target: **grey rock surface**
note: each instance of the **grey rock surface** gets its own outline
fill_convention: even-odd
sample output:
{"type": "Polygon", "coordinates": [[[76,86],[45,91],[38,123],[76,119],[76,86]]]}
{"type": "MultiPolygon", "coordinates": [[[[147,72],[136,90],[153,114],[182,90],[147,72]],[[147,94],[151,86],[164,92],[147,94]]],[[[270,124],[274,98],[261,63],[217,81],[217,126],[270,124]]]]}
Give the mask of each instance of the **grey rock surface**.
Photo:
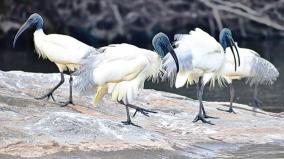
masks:
{"type": "MultiPolygon", "coordinates": [[[[220,118],[211,120],[215,125],[191,123],[198,110],[198,101],[182,96],[153,90],[143,90],[134,104],[158,112],[147,117],[140,114],[133,118],[133,122],[143,127],[125,126],[120,121],[126,120],[125,108],[121,105],[110,101],[110,97],[106,96],[98,106],[92,106],[92,97],[85,97],[75,93],[74,98],[75,106],[62,107],[50,100],[37,101],[34,97],[40,96],[59,81],[59,74],[50,74],[30,73],[17,71],[5,72],[0,71],[0,158],[38,157],[47,158],[91,158],[95,157],[102,158],[111,158],[115,156],[119,158],[133,157],[140,158],[177,158],[214,157],[224,155],[226,150],[233,150],[245,145],[271,144],[277,144],[279,149],[284,153],[284,114],[273,114],[241,104],[235,104],[237,114],[230,114],[216,109],[228,109],[228,102],[204,102],[205,108],[209,114],[220,118]]],[[[68,81],[54,93],[57,102],[66,100],[68,96],[68,81]]]]}

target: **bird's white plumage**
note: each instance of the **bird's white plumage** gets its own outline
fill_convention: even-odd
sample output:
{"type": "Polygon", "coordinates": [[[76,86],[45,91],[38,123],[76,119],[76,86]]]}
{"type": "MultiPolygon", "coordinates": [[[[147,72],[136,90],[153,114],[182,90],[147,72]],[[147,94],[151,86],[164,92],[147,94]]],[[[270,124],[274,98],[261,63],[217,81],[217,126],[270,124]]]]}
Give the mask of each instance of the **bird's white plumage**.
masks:
{"type": "MultiPolygon", "coordinates": [[[[246,78],[249,80],[250,84],[256,84],[254,83],[263,84],[271,84],[276,80],[279,75],[279,73],[273,64],[272,64],[268,61],[260,57],[260,55],[254,51],[246,48],[240,48],[238,47],[241,64],[235,72],[234,67],[234,63],[233,56],[230,49],[228,48],[226,49],[225,60],[219,72],[222,77],[224,78],[227,83],[231,83],[233,81],[231,80],[246,78]]],[[[214,78],[212,74],[207,74],[205,75],[209,78],[214,78]]],[[[223,82],[217,82],[221,84],[223,82]]],[[[216,80],[220,80],[218,79],[213,79],[216,80]]]]}
{"type": "Polygon", "coordinates": [[[231,78],[233,79],[236,78],[241,78],[245,76],[249,76],[250,73],[252,68],[252,61],[254,58],[258,58],[259,56],[258,54],[254,54],[251,50],[242,48],[238,48],[239,52],[240,60],[242,62],[241,64],[235,72],[234,67],[234,63],[233,56],[230,49],[228,47],[226,50],[225,59],[224,63],[220,71],[221,74],[231,78]]]}
{"type": "Polygon", "coordinates": [[[72,70],[80,65],[82,59],[93,51],[96,50],[92,47],[87,45],[72,37],[64,35],[56,34],[52,34],[46,35],[43,31],[42,29],[39,29],[34,32],[34,40],[35,48],[37,53],[44,58],[48,58],[49,60],[53,62],[59,67],[60,71],[65,71],[68,67],[68,69],[72,70]]]}
{"type": "Polygon", "coordinates": [[[75,73],[78,77],[78,81],[76,82],[75,86],[80,93],[91,95],[97,93],[93,88],[98,87],[107,87],[109,93],[112,93],[112,101],[122,101],[125,103],[131,103],[138,94],[139,89],[143,88],[145,80],[150,77],[157,78],[160,70],[161,64],[160,58],[157,53],[131,45],[127,44],[116,44],[105,47],[100,49],[102,53],[96,55],[92,55],[87,58],[84,65],[75,73]]]}
{"type": "MultiPolygon", "coordinates": [[[[220,44],[211,36],[209,34],[198,28],[194,30],[189,32],[189,34],[177,34],[175,37],[175,51],[177,55],[179,61],[180,67],[180,72],[176,75],[175,84],[177,88],[181,87],[187,83],[187,82],[191,83],[199,77],[205,73],[218,72],[224,60],[224,53],[222,48],[220,44]]],[[[170,78],[170,81],[173,81],[174,72],[175,72],[174,66],[173,59],[167,55],[163,63],[163,65],[167,73],[166,78],[170,78]]]]}

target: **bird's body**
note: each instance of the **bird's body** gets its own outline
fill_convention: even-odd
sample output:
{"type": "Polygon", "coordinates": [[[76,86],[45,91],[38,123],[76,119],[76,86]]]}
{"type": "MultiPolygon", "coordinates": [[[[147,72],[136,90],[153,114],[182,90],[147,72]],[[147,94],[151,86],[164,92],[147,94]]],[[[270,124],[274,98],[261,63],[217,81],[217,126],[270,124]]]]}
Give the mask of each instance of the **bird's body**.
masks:
{"type": "MultiPolygon", "coordinates": [[[[66,35],[52,34],[46,35],[43,30],[43,21],[42,17],[38,14],[34,12],[28,19],[21,27],[18,31],[14,39],[13,46],[15,47],[16,42],[18,38],[24,31],[30,27],[35,26],[36,28],[34,34],[34,46],[37,53],[40,57],[45,58],[56,64],[60,72],[61,79],[59,83],[46,94],[40,97],[36,98],[37,99],[51,98],[55,101],[53,96],[53,92],[63,84],[65,79],[64,78],[63,72],[67,70],[69,71],[73,71],[79,67],[83,58],[87,56],[92,53],[96,52],[94,48],[85,44],[74,38],[66,35]]],[[[72,82],[73,80],[71,75],[69,80],[70,86],[70,90],[69,101],[65,102],[62,106],[65,106],[69,104],[73,104],[72,95],[72,82]]]]}
{"type": "Polygon", "coordinates": [[[231,97],[230,102],[230,110],[232,110],[232,104],[234,96],[233,80],[235,80],[246,79],[248,84],[251,86],[253,85],[255,86],[254,99],[255,105],[259,106],[260,102],[257,98],[257,86],[263,84],[269,84],[269,85],[274,83],[279,75],[278,71],[273,64],[266,60],[260,57],[260,55],[254,51],[246,48],[238,48],[240,57],[241,62],[242,60],[242,66],[241,64],[237,71],[234,71],[234,62],[232,59],[232,55],[229,53],[231,50],[227,48],[226,51],[229,54],[226,54],[224,63],[219,72],[220,72],[221,78],[217,78],[209,74],[203,75],[208,79],[214,78],[213,79],[212,83],[213,82],[217,80],[219,84],[223,85],[224,81],[230,85],[230,93],[231,97]]]}
{"type": "Polygon", "coordinates": [[[173,64],[173,59],[168,55],[165,57],[164,64],[165,69],[170,76],[167,77],[171,79],[171,85],[175,84],[177,88],[184,86],[187,82],[190,83],[198,81],[199,77],[206,73],[216,72],[220,69],[223,63],[225,57],[224,52],[221,46],[215,39],[205,32],[198,28],[196,30],[192,31],[188,34],[179,34],[175,35],[175,40],[174,45],[176,46],[174,50],[177,54],[180,66],[180,72],[175,76],[177,77],[171,75],[175,68],[173,64]],[[205,42],[206,39],[206,45],[204,44],[205,42]]]}
{"type": "Polygon", "coordinates": [[[178,72],[179,67],[176,55],[171,46],[168,38],[164,33],[159,33],[153,37],[152,43],[156,51],[156,52],[144,49],[128,44],[114,44],[98,49],[99,54],[93,54],[87,57],[84,63],[80,69],[74,73],[78,78],[75,87],[81,94],[90,95],[95,94],[94,100],[94,104],[100,102],[103,96],[109,92],[112,96],[112,100],[120,103],[126,106],[127,117],[127,121],[123,122],[125,124],[130,125],[128,124],[134,125],[130,118],[128,107],[136,109],[135,115],[137,111],[138,111],[147,116],[149,112],[153,113],[153,112],[136,106],[130,105],[138,94],[140,89],[144,87],[145,80],[150,79],[156,80],[159,75],[162,64],[161,59],[169,52],[174,58],[176,69],[178,72]]]}
{"type": "MultiPolygon", "coordinates": [[[[231,83],[233,81],[231,80],[246,78],[251,85],[254,84],[272,84],[276,80],[279,75],[279,73],[273,64],[266,60],[260,57],[260,55],[254,51],[249,49],[243,48],[238,48],[238,49],[240,53],[240,57],[241,61],[243,61],[242,65],[239,67],[237,71],[234,71],[233,67],[233,63],[232,59],[231,54],[226,54],[226,56],[224,64],[220,71],[220,73],[225,79],[227,83],[231,83]]],[[[229,48],[226,52],[230,52],[229,48]]]]}
{"type": "Polygon", "coordinates": [[[81,63],[81,60],[89,54],[95,51],[95,48],[92,47],[72,37],[65,35],[56,34],[52,34],[46,35],[43,31],[42,29],[39,29],[34,32],[34,43],[35,49],[38,55],[43,58],[46,58],[52,62],[54,62],[57,66],[61,73],[62,72],[68,70],[73,71],[79,67],[81,63]]]}
{"type": "Polygon", "coordinates": [[[152,78],[156,79],[160,71],[161,61],[160,57],[155,52],[137,47],[129,44],[114,44],[101,48],[101,53],[87,57],[85,64],[86,67],[80,70],[79,69],[79,73],[78,80],[75,86],[79,91],[86,95],[91,95],[97,93],[97,94],[94,100],[95,104],[96,104],[101,100],[103,88],[107,90],[103,94],[108,92],[112,94],[112,101],[121,101],[126,104],[132,103],[138,93],[139,89],[143,88],[144,82],[147,78],[152,78]]]}
{"type": "MultiPolygon", "coordinates": [[[[167,55],[164,59],[163,66],[166,71],[164,78],[169,78],[171,85],[175,85],[176,89],[177,88],[181,87],[188,83],[189,84],[198,83],[198,91],[197,95],[200,102],[200,112],[194,121],[201,120],[204,122],[208,122],[203,118],[208,116],[205,113],[202,102],[203,89],[205,85],[212,77],[203,76],[206,74],[214,76],[219,76],[222,67],[224,63],[225,57],[225,52],[222,45],[221,45],[212,37],[209,34],[198,28],[194,30],[189,32],[189,34],[177,34],[175,37],[175,41],[174,43],[175,47],[174,51],[176,52],[180,66],[180,70],[178,74],[174,75],[175,69],[173,63],[173,59],[167,55]],[[204,112],[202,116],[201,109],[204,112]]],[[[231,37],[228,38],[231,40],[231,37]]]]}

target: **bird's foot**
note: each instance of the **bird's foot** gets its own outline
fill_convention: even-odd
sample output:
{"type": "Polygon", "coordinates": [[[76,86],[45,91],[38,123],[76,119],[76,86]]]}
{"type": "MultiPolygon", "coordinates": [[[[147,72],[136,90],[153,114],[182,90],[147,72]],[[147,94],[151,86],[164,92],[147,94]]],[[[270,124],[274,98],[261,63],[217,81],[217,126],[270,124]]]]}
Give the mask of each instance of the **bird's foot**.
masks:
{"type": "Polygon", "coordinates": [[[149,110],[142,108],[138,107],[134,109],[136,109],[136,111],[134,113],[132,117],[135,117],[137,113],[138,112],[139,112],[144,115],[148,117],[149,117],[149,113],[157,113],[157,112],[149,110]]]}
{"type": "Polygon", "coordinates": [[[205,123],[212,125],[216,125],[212,123],[211,122],[206,120],[204,116],[199,113],[195,118],[193,121],[194,123],[200,120],[204,123],[205,123]]]}
{"type": "Polygon", "coordinates": [[[254,100],[254,104],[256,108],[257,106],[257,108],[261,106],[263,103],[262,101],[256,98],[254,100]]]}
{"type": "Polygon", "coordinates": [[[124,121],[120,122],[123,123],[125,125],[130,125],[141,128],[141,126],[135,124],[130,120],[126,120],[128,121],[124,121]]]}
{"type": "Polygon", "coordinates": [[[53,97],[53,92],[50,92],[40,97],[36,97],[34,98],[38,100],[42,100],[46,98],[47,98],[48,101],[50,98],[55,102],[56,102],[54,96],[53,97]]]}
{"type": "Polygon", "coordinates": [[[149,117],[149,113],[157,113],[157,112],[145,109],[131,104],[129,104],[128,107],[129,107],[136,110],[132,117],[135,117],[136,113],[139,112],[144,115],[148,117],[149,117]]]}
{"type": "Polygon", "coordinates": [[[226,112],[231,113],[237,114],[234,110],[233,108],[229,108],[228,110],[224,110],[224,109],[217,108],[218,110],[226,112]]]}
{"type": "Polygon", "coordinates": [[[236,113],[233,108],[230,107],[227,111],[227,112],[236,114],[236,113]]]}
{"type": "Polygon", "coordinates": [[[204,115],[203,114],[204,118],[207,118],[218,119],[220,118],[216,117],[210,116],[205,113],[203,113],[204,115]]]}
{"type": "Polygon", "coordinates": [[[63,107],[64,107],[70,104],[73,105],[75,105],[72,100],[68,100],[67,102],[60,102],[60,106],[63,107]]]}

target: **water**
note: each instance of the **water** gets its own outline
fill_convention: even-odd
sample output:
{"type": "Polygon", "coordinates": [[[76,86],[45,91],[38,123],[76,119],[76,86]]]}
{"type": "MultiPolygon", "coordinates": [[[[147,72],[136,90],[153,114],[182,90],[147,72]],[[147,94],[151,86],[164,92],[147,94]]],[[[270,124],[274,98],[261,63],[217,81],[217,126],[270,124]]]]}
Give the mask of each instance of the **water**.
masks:
{"type": "MultiPolygon", "coordinates": [[[[284,40],[280,41],[275,41],[268,40],[264,41],[247,41],[239,44],[240,47],[245,47],[250,48],[258,52],[261,56],[270,61],[275,65],[280,73],[280,76],[275,84],[271,86],[259,86],[259,97],[263,102],[262,109],[273,112],[284,112],[284,100],[283,96],[284,92],[284,63],[281,61],[284,61],[284,55],[282,52],[284,49],[284,40]]],[[[32,72],[58,72],[56,66],[52,63],[47,60],[39,59],[37,54],[32,51],[26,51],[11,49],[7,50],[2,50],[0,54],[0,69],[5,71],[14,70],[20,70],[32,72]]],[[[236,81],[234,83],[236,91],[235,98],[235,102],[240,103],[252,105],[253,89],[246,85],[244,81],[236,81]]],[[[188,97],[196,99],[196,89],[194,85],[188,88],[184,88],[178,89],[170,88],[167,83],[153,84],[148,82],[145,86],[145,88],[149,88],[159,90],[171,92],[187,96],[188,97]]],[[[204,100],[211,101],[229,101],[229,88],[222,88],[216,87],[210,90],[206,86],[204,96],[204,100]]]]}

